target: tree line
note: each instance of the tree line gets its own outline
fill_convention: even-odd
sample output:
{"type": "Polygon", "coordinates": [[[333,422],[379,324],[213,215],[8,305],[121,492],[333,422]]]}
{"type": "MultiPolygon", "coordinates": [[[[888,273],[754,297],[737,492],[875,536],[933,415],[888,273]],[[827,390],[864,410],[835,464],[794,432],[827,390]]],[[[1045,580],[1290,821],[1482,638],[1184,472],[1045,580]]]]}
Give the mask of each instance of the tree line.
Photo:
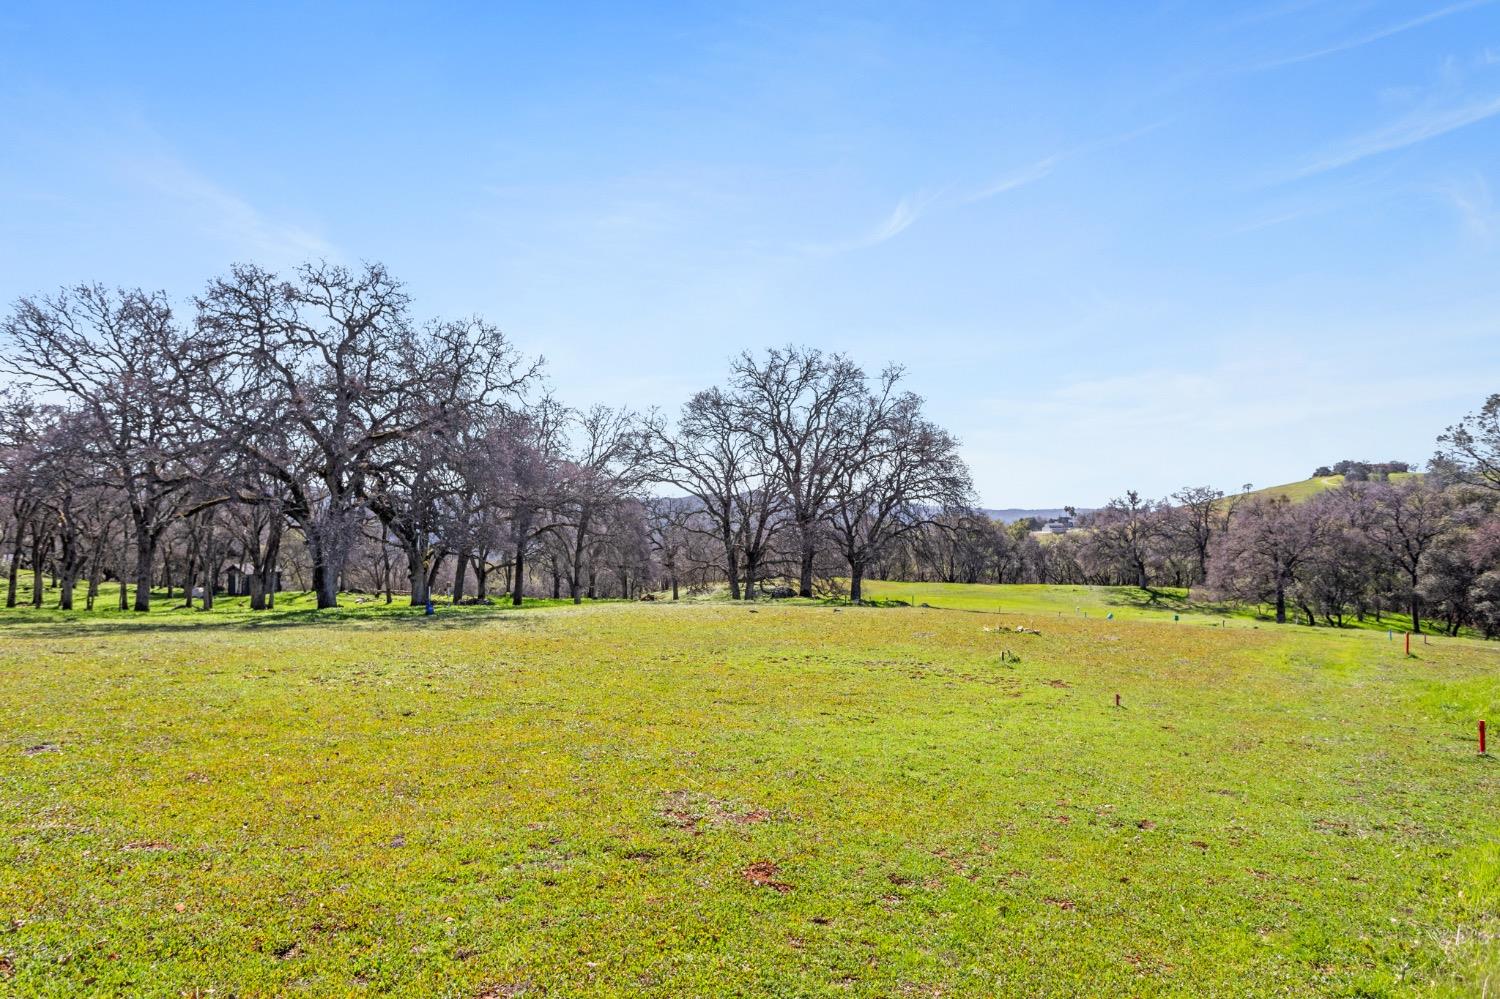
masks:
{"type": "Polygon", "coordinates": [[[679,413],[565,405],[550,393],[539,358],[524,357],[497,327],[481,318],[418,320],[403,286],[378,264],[352,268],[314,262],[282,276],[245,264],[214,280],[182,310],[164,294],[90,284],[18,300],[3,321],[0,463],[8,606],[15,606],[23,566],[33,574],[32,603],[52,584],[59,607],[71,610],[80,585],[91,609],[104,581],[119,580],[119,606],[147,611],[155,588],[210,608],[229,574],[242,581],[253,609],[271,607],[283,576],[330,608],[343,592],[402,593],[419,606],[441,589],[455,601],[490,600],[497,588],[518,605],[529,591],[581,599],[727,584],[735,598],[754,599],[774,581],[808,597],[835,575],[858,597],[867,568],[888,545],[936,518],[972,508],[972,486],[955,438],[931,421],[895,366],[872,378],[846,356],[790,346],[734,358],[725,384],[696,393],[679,413]]]}
{"type": "Polygon", "coordinates": [[[957,582],[1044,583],[1188,588],[1213,600],[1265,605],[1276,620],[1335,626],[1397,612],[1409,615],[1413,631],[1435,621],[1450,634],[1470,626],[1488,637],[1500,636],[1500,395],[1494,395],[1479,409],[1442,433],[1426,474],[1412,474],[1407,463],[1339,462],[1346,480],[1299,503],[1284,495],[1254,495],[1248,486],[1232,494],[1209,487],[1187,487],[1156,501],[1132,491],[1079,518],[1078,529],[1059,535],[1039,534],[1034,523],[1001,524],[976,513],[936,519],[889,549],[877,571],[892,578],[957,582]]]}
{"type": "Polygon", "coordinates": [[[836,595],[861,600],[866,578],[1191,587],[1219,598],[1270,604],[1277,618],[1334,624],[1400,609],[1413,617],[1500,634],[1500,395],[1443,434],[1427,475],[1408,475],[1405,463],[1341,462],[1317,473],[1344,474],[1345,484],[1302,503],[1192,486],[1156,501],[1131,492],[1080,518],[1079,530],[1048,537],[1027,523],[1004,525],[979,512],[957,439],[931,420],[895,365],[872,376],[847,356],[792,346],[734,356],[722,383],[695,393],[677,412],[563,404],[551,393],[540,358],[527,357],[484,318],[418,320],[406,290],[382,267],[310,263],[285,276],[238,265],[182,305],[162,293],[84,285],[18,300],[3,320],[0,359],[0,552],[8,570],[6,605],[17,604],[21,572],[32,573],[31,602],[72,609],[78,588],[91,609],[104,582],[116,581],[120,609],[149,610],[154,590],[208,609],[231,581],[256,610],[272,607],[281,588],[314,591],[319,607],[337,606],[341,593],[424,604],[439,592],[455,602],[552,598],[645,597],[724,587],[732,597],[836,595]]]}

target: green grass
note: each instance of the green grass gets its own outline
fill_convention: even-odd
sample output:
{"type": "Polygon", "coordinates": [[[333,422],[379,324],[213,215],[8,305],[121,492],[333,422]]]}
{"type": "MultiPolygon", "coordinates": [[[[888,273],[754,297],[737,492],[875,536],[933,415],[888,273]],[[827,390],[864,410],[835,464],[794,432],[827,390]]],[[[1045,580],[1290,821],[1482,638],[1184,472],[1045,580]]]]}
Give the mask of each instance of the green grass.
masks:
{"type": "MultiPolygon", "coordinates": [[[[152,606],[147,618],[151,623],[168,619],[194,620],[201,615],[216,621],[227,619],[255,622],[267,616],[250,610],[248,596],[230,597],[217,594],[212,610],[205,613],[198,598],[191,609],[183,606],[184,594],[180,588],[173,590],[170,599],[165,588],[152,590],[152,606]]],[[[343,618],[382,617],[392,615],[403,617],[420,612],[410,606],[407,594],[393,594],[393,603],[386,605],[383,594],[342,593],[337,613],[343,618]]],[[[63,621],[71,617],[57,610],[59,596],[55,583],[49,579],[43,589],[43,605],[40,609],[30,606],[33,592],[29,575],[18,584],[18,607],[10,609],[0,608],[0,622],[10,620],[63,621]]],[[[75,593],[75,613],[95,622],[124,621],[142,622],[142,615],[130,609],[118,610],[119,583],[102,583],[93,612],[84,612],[84,586],[79,586],[75,593]]],[[[310,591],[288,591],[276,594],[276,610],[270,617],[281,624],[313,618],[322,613],[317,610],[315,594],[310,591]]],[[[502,605],[509,607],[509,595],[491,593],[491,605],[451,605],[445,596],[435,596],[434,604],[446,614],[490,614],[502,605]]],[[[531,597],[527,596],[522,606],[528,610],[570,605],[572,600],[531,597]]],[[[133,596],[133,587],[126,592],[133,596]]]]}
{"type": "MultiPolygon", "coordinates": [[[[1059,618],[1094,619],[1113,615],[1116,620],[1146,620],[1233,628],[1275,626],[1272,606],[1238,605],[1194,598],[1188,590],[1170,587],[1144,588],[1074,585],[925,583],[875,580],[863,583],[865,599],[991,614],[1048,615],[1059,618]]],[[[1346,617],[1344,628],[1394,633],[1394,639],[1399,641],[1411,622],[1408,615],[1387,612],[1377,621],[1373,615],[1362,621],[1346,617]]],[[[1304,620],[1292,607],[1288,613],[1304,620]]]]}
{"type": "MultiPolygon", "coordinates": [[[[1285,497],[1295,502],[1302,502],[1324,492],[1341,487],[1346,479],[1342,474],[1323,477],[1315,477],[1296,482],[1273,486],[1251,491],[1247,497],[1267,499],[1285,497]]],[[[1419,472],[1393,472],[1388,477],[1390,482],[1397,483],[1409,478],[1423,474],[1419,472]]]]}
{"type": "Polygon", "coordinates": [[[432,619],[408,608],[249,612],[64,615],[51,611],[0,614],[0,995],[879,996],[1090,994],[1476,995],[1499,986],[1500,851],[1494,843],[1500,764],[1474,754],[1474,719],[1500,717],[1500,647],[1436,638],[1409,661],[1380,634],[1297,628],[1184,628],[1125,607],[1114,621],[1053,613],[1041,591],[1003,617],[953,610],[615,603],[525,611],[444,608],[432,619]]]}

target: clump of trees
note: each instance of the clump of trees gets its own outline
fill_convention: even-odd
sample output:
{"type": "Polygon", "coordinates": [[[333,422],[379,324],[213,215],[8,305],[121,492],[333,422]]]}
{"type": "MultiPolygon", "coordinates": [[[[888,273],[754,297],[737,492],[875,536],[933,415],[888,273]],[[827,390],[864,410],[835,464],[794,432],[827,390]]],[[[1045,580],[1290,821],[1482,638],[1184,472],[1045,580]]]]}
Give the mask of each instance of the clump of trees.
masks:
{"type": "Polygon", "coordinates": [[[1396,611],[1410,616],[1413,630],[1436,627],[1453,634],[1469,626],[1488,636],[1500,636],[1500,398],[1500,394],[1442,435],[1428,473],[1392,479],[1390,473],[1411,471],[1408,463],[1339,463],[1346,483],[1303,502],[1251,494],[1248,484],[1235,494],[1204,486],[1186,487],[1158,501],[1131,491],[1078,518],[1078,529],[1057,536],[1040,533],[1041,524],[1024,521],[1006,525],[970,511],[955,511],[921,524],[886,547],[872,570],[880,577],[931,581],[1009,583],[1020,582],[1191,588],[1214,599],[1266,605],[1277,620],[1340,626],[1351,620],[1379,620],[1396,611]]]}
{"type": "Polygon", "coordinates": [[[1323,478],[1337,475],[1342,476],[1348,481],[1388,480],[1391,474],[1412,472],[1411,464],[1403,461],[1369,462],[1346,460],[1338,462],[1331,466],[1319,466],[1313,473],[1313,478],[1323,478]]]}
{"type": "Polygon", "coordinates": [[[313,591],[321,608],[352,592],[364,599],[524,600],[528,593],[577,600],[726,588],[733,599],[840,592],[861,600],[867,578],[1192,587],[1216,597],[1269,605],[1278,619],[1331,625],[1402,611],[1413,624],[1500,634],[1500,394],[1443,433],[1427,475],[1392,478],[1409,464],[1342,461],[1317,473],[1344,475],[1343,485],[1300,503],[1193,485],[1157,500],[1131,491],[1078,519],[1078,530],[1043,536],[1032,523],[1000,524],[977,510],[957,439],[931,420],[898,366],[872,375],[847,356],[791,346],[733,357],[723,382],[695,393],[675,412],[565,406],[546,389],[540,359],[524,357],[497,327],[479,317],[420,319],[402,285],[378,265],[349,268],[314,262],[285,275],[237,265],[184,304],[161,293],[83,285],[17,301],[0,325],[0,554],[10,607],[29,573],[31,603],[93,608],[105,581],[118,581],[119,608],[149,609],[154,591],[207,610],[231,584],[256,609],[270,608],[284,586],[313,591]]]}
{"type": "Polygon", "coordinates": [[[736,356],[724,384],[696,393],[677,414],[563,405],[546,391],[540,359],[523,357],[499,329],[481,318],[420,320],[403,286],[377,264],[353,269],[316,262],[285,276],[237,265],[185,305],[163,294],[86,285],[17,301],[0,326],[0,368],[10,379],[0,390],[0,556],[7,571],[7,604],[16,605],[22,569],[32,574],[31,601],[70,609],[80,581],[91,609],[104,581],[118,580],[121,605],[148,611],[154,591],[207,610],[232,581],[256,609],[270,608],[283,584],[313,591],[321,608],[352,592],[422,604],[441,591],[455,601],[488,601],[497,590],[519,604],[528,592],[582,599],[722,585],[744,600],[787,587],[806,596],[847,582],[854,598],[891,550],[930,526],[972,517],[972,488],[955,439],[930,421],[894,366],[872,378],[848,356],[792,347],[736,356]]]}

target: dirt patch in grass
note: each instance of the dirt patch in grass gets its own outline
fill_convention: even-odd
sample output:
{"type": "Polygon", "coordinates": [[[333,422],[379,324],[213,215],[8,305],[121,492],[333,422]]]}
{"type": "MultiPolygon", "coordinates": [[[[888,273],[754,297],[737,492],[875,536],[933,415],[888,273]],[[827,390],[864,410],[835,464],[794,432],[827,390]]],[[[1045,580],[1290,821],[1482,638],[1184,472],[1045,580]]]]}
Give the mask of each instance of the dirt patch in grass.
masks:
{"type": "Polygon", "coordinates": [[[742,876],[753,885],[769,888],[779,893],[786,893],[793,890],[793,886],[777,879],[780,873],[779,866],[770,860],[760,860],[750,864],[742,872],[742,876]]]}
{"type": "Polygon", "coordinates": [[[657,810],[665,824],[678,829],[700,833],[706,828],[729,828],[755,825],[772,820],[773,816],[769,810],[683,790],[662,794],[657,810]]]}
{"type": "Polygon", "coordinates": [[[45,742],[26,747],[22,751],[22,755],[30,757],[49,752],[60,752],[60,746],[54,743],[48,742],[45,742]]]}
{"type": "Polygon", "coordinates": [[[496,985],[475,996],[474,999],[515,999],[528,993],[532,984],[529,980],[519,982],[496,985]]]}

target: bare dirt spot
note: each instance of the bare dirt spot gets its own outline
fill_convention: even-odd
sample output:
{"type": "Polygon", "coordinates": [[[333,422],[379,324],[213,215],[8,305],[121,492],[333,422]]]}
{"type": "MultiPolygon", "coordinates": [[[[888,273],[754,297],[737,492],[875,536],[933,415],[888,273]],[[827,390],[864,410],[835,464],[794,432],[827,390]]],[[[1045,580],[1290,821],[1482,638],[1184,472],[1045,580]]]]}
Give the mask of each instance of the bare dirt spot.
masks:
{"type": "Polygon", "coordinates": [[[169,851],[175,848],[168,842],[156,840],[143,840],[141,841],[135,841],[125,844],[122,849],[128,851],[169,851]]]}
{"type": "Polygon", "coordinates": [[[1158,826],[1154,821],[1147,819],[1143,819],[1136,822],[1137,828],[1144,830],[1150,830],[1154,829],[1158,826]]]}
{"type": "Polygon", "coordinates": [[[49,752],[60,752],[60,746],[54,743],[48,742],[44,742],[32,746],[26,747],[22,750],[22,755],[30,757],[49,752]]]}
{"type": "Polygon", "coordinates": [[[530,979],[518,982],[500,984],[490,988],[474,997],[474,999],[515,999],[526,994],[531,987],[530,979]]]}
{"type": "Polygon", "coordinates": [[[276,951],[275,957],[279,961],[293,960],[302,954],[300,943],[294,942],[276,951]]]}
{"type": "Polygon", "coordinates": [[[770,821],[775,817],[766,809],[683,790],[670,792],[662,795],[657,811],[665,825],[699,834],[706,828],[721,828],[754,825],[770,821]]]}
{"type": "Polygon", "coordinates": [[[1044,681],[1046,685],[1056,688],[1067,689],[1071,687],[1071,684],[1061,679],[1051,679],[1044,681]]]}
{"type": "Polygon", "coordinates": [[[14,965],[10,959],[4,955],[0,955],[0,978],[9,978],[13,976],[14,972],[14,965]]]}
{"type": "Polygon", "coordinates": [[[778,865],[768,860],[760,860],[750,864],[742,872],[742,877],[753,885],[770,888],[779,893],[786,893],[792,890],[793,886],[777,880],[780,870],[778,865]]]}
{"type": "Polygon", "coordinates": [[[1190,845],[1197,848],[1205,850],[1209,847],[1209,843],[1199,840],[1190,841],[1190,845]]]}
{"type": "Polygon", "coordinates": [[[1065,898],[1052,898],[1050,897],[1045,899],[1046,902],[1055,906],[1064,911],[1072,911],[1076,909],[1076,904],[1070,900],[1065,898]]]}

